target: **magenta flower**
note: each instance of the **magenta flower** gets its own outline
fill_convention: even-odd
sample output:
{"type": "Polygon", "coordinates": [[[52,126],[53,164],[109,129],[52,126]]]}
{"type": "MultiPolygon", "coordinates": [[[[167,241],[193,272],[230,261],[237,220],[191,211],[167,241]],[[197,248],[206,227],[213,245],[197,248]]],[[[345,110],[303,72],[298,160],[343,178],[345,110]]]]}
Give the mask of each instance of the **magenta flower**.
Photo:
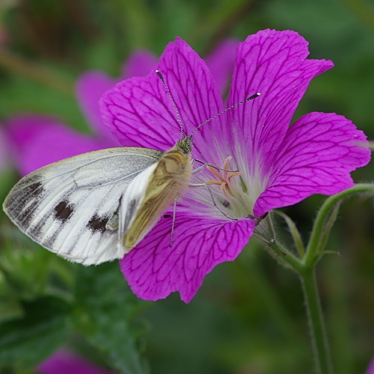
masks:
{"type": "Polygon", "coordinates": [[[51,357],[39,364],[36,370],[39,374],[103,374],[115,374],[112,372],[99,368],[86,360],[73,354],[69,352],[64,350],[60,350],[53,354],[51,357]]]}
{"type": "MultiPolygon", "coordinates": [[[[249,217],[260,217],[273,209],[295,204],[313,194],[335,194],[354,185],[350,175],[351,171],[368,163],[370,156],[365,135],[349,120],[337,114],[314,112],[303,116],[290,127],[289,124],[297,106],[312,78],[334,66],[331,61],[306,59],[308,55],[307,42],[295,32],[264,30],[247,38],[237,49],[235,66],[227,106],[233,105],[258,92],[262,95],[229,111],[208,123],[193,134],[193,157],[225,169],[238,169],[242,175],[212,171],[207,168],[193,175],[192,183],[212,182],[211,186],[218,209],[214,204],[207,188],[190,188],[178,202],[173,244],[170,248],[171,220],[164,217],[137,247],[121,260],[121,270],[135,294],[144,299],[153,300],[167,297],[171,292],[179,291],[182,300],[189,303],[202,283],[203,279],[218,263],[235,260],[254,232],[256,222],[249,217]]],[[[154,73],[144,78],[134,78],[122,82],[105,94],[102,100],[102,111],[106,124],[122,145],[130,144],[168,151],[181,137],[181,132],[170,100],[158,76],[154,73]]],[[[180,38],[167,46],[157,66],[164,76],[178,108],[187,134],[191,134],[197,126],[223,110],[225,106],[214,78],[204,61],[180,38]]]]}

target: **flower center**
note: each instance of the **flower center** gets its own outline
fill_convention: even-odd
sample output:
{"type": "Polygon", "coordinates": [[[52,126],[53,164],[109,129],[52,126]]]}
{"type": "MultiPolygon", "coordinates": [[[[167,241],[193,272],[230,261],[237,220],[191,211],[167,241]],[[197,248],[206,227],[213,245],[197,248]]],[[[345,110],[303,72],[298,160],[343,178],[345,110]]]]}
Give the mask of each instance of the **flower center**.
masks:
{"type": "Polygon", "coordinates": [[[206,184],[211,185],[218,185],[226,198],[229,195],[233,196],[233,194],[230,188],[230,182],[231,178],[237,175],[242,175],[242,173],[238,171],[230,171],[229,168],[229,163],[232,158],[231,156],[227,157],[225,161],[222,169],[217,169],[211,166],[207,166],[207,169],[211,171],[215,176],[218,180],[213,180],[206,182],[206,184]]]}
{"type": "Polygon", "coordinates": [[[263,190],[260,180],[257,176],[250,176],[238,170],[233,170],[230,167],[231,156],[226,158],[222,168],[216,168],[208,165],[207,168],[215,177],[211,180],[205,181],[206,185],[213,186],[212,190],[215,202],[219,209],[230,217],[235,218],[243,218],[253,215],[253,208],[256,200],[263,190]]]}

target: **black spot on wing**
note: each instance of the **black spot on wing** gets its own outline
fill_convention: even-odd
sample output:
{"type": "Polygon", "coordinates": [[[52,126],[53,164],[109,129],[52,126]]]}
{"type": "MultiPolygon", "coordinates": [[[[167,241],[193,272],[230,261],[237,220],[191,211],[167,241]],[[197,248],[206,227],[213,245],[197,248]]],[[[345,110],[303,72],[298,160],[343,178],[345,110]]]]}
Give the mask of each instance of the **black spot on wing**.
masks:
{"type": "Polygon", "coordinates": [[[170,218],[173,216],[169,214],[165,214],[164,216],[163,214],[163,218],[170,218]]]}
{"type": "Polygon", "coordinates": [[[106,225],[109,219],[107,218],[109,217],[104,217],[100,218],[100,217],[96,215],[94,216],[93,216],[87,224],[86,226],[91,230],[94,232],[101,231],[99,232],[104,233],[106,230],[106,225]]]}
{"type": "Polygon", "coordinates": [[[65,201],[62,201],[54,208],[55,212],[55,217],[60,220],[63,221],[64,221],[68,220],[73,212],[73,206],[71,205],[69,205],[69,203],[65,201]]]}

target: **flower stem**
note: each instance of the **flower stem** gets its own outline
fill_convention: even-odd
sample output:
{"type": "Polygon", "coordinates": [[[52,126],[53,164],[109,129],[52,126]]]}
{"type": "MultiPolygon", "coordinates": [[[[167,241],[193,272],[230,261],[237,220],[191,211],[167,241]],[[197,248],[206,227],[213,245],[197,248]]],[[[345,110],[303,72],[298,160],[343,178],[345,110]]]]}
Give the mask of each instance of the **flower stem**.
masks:
{"type": "Polygon", "coordinates": [[[327,338],[326,329],[323,317],[315,274],[315,267],[309,267],[304,269],[304,271],[300,273],[301,282],[304,295],[311,337],[316,368],[316,372],[319,374],[332,374],[333,372],[329,347],[327,338]]]}
{"type": "MultiPolygon", "coordinates": [[[[324,235],[324,232],[328,218],[335,206],[345,198],[347,198],[359,193],[367,193],[372,196],[374,192],[374,184],[358,184],[351,188],[343,191],[326,199],[326,200],[318,212],[312,231],[306,253],[302,260],[304,266],[310,267],[316,264],[320,258],[321,255],[324,248],[321,244],[321,239],[324,235]]],[[[327,243],[323,240],[323,244],[327,243]]]]}
{"type": "Polygon", "coordinates": [[[343,200],[356,194],[361,194],[365,193],[368,196],[374,196],[374,184],[358,184],[353,187],[343,191],[335,195],[328,197],[319,210],[315,221],[313,227],[309,242],[305,251],[299,232],[295,225],[284,213],[279,213],[286,221],[291,232],[294,243],[298,251],[298,257],[283,247],[281,243],[266,238],[271,237],[275,238],[275,234],[272,233],[273,227],[271,221],[262,220],[267,225],[260,224],[257,229],[256,236],[266,244],[266,247],[272,249],[268,252],[281,264],[296,272],[300,278],[304,295],[314,355],[316,370],[317,374],[333,374],[332,363],[325,326],[315,274],[315,267],[323,255],[329,252],[325,250],[329,235],[338,213],[339,207],[343,200]]]}

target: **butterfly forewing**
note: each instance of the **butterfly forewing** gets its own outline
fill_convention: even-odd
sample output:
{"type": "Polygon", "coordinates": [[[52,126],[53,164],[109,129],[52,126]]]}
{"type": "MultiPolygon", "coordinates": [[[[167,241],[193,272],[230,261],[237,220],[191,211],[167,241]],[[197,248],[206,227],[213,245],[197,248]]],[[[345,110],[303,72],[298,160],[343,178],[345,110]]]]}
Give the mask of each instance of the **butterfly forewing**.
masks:
{"type": "Polygon", "coordinates": [[[95,264],[122,257],[125,251],[117,245],[119,232],[107,226],[109,220],[113,221],[113,217],[119,209],[121,197],[133,179],[142,172],[155,165],[162,155],[162,152],[150,149],[138,148],[114,148],[84,154],[49,165],[30,174],[21,179],[13,188],[4,202],[4,210],[16,225],[36,242],[70,261],[82,263],[86,265],[95,264]]]}

